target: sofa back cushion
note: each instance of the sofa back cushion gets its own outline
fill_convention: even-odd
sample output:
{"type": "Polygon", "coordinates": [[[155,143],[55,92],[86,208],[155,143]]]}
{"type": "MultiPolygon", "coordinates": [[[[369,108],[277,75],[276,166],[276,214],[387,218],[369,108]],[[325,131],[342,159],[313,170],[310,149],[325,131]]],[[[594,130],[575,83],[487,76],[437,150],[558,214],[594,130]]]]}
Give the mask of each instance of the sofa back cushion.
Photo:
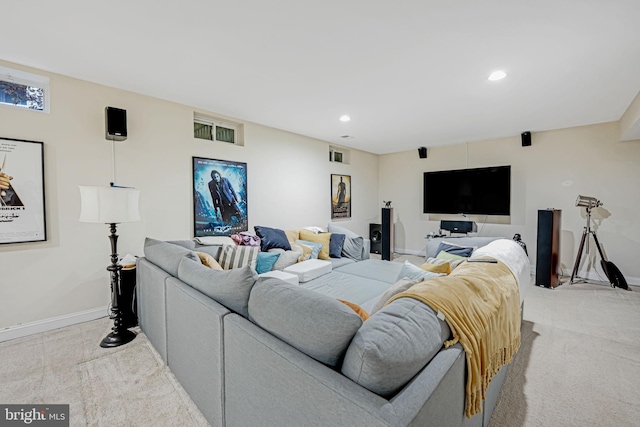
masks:
{"type": "Polygon", "coordinates": [[[357,332],[347,350],[341,370],[344,375],[376,394],[388,398],[396,393],[421,370],[440,350],[451,333],[447,324],[437,318],[433,310],[427,305],[417,300],[409,298],[401,298],[384,307],[369,318],[357,332]]]}
{"type": "Polygon", "coordinates": [[[258,279],[251,292],[249,300],[249,319],[278,338],[313,358],[330,366],[338,366],[353,336],[363,323],[360,317],[353,309],[333,298],[274,278],[265,277],[258,279]]]}
{"type": "Polygon", "coordinates": [[[363,260],[364,258],[363,254],[364,248],[364,238],[358,235],[350,230],[332,223],[329,223],[327,228],[328,232],[333,233],[344,234],[345,238],[342,249],[342,256],[355,260],[363,260]]]}
{"type": "Polygon", "coordinates": [[[186,257],[200,264],[200,260],[198,256],[195,252],[177,244],[170,243],[146,237],[144,245],[144,255],[148,260],[176,278],[177,277],[179,264],[182,258],[186,257]]]}
{"type": "Polygon", "coordinates": [[[256,281],[257,277],[255,271],[249,265],[242,267],[229,270],[213,270],[202,265],[187,258],[183,258],[179,264],[177,277],[187,284],[228,308],[240,314],[245,317],[248,317],[248,304],[250,292],[256,281]]]}

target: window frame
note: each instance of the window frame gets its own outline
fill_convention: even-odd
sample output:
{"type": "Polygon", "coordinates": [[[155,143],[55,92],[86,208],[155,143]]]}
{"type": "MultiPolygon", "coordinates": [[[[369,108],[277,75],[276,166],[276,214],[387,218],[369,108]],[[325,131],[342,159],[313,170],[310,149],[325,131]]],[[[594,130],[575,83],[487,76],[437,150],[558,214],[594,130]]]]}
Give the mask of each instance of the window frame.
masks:
{"type": "Polygon", "coordinates": [[[50,113],[50,81],[49,77],[44,76],[31,73],[2,66],[0,66],[0,81],[34,87],[42,89],[43,93],[43,110],[36,109],[23,105],[4,102],[0,102],[0,105],[10,107],[14,107],[26,110],[44,113],[50,113]]]}

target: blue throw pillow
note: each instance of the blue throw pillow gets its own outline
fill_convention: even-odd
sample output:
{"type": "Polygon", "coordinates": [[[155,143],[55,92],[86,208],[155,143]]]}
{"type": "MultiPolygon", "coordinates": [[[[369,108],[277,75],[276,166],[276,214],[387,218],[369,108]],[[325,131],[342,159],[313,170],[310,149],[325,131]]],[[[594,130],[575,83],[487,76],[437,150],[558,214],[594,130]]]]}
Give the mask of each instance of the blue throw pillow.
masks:
{"type": "Polygon", "coordinates": [[[341,258],[341,255],[346,235],[342,234],[332,233],[330,239],[329,256],[332,258],[341,258]]]}
{"type": "Polygon", "coordinates": [[[318,256],[322,248],[322,244],[316,242],[312,242],[303,240],[296,240],[296,243],[302,244],[312,248],[313,250],[310,259],[318,259],[318,256]]]}
{"type": "Polygon", "coordinates": [[[450,254],[456,255],[464,257],[470,257],[474,249],[473,247],[464,247],[451,244],[445,242],[441,242],[438,247],[436,251],[436,257],[442,250],[450,254]]]}
{"type": "Polygon", "coordinates": [[[261,251],[265,252],[273,248],[280,248],[284,250],[291,250],[291,247],[284,231],[280,229],[276,229],[262,226],[253,226],[257,236],[261,238],[261,251]]]}
{"type": "Polygon", "coordinates": [[[279,253],[275,252],[259,252],[257,257],[256,268],[256,273],[261,274],[272,270],[280,255],[279,253]]]}

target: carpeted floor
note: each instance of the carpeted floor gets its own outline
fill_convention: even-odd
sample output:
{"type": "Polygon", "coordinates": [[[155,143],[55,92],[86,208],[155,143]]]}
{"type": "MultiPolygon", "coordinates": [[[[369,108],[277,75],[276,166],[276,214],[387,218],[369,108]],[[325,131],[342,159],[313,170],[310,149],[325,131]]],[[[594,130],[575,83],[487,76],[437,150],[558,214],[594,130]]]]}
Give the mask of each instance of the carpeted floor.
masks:
{"type": "MultiPolygon", "coordinates": [[[[640,287],[629,292],[606,285],[584,283],[571,285],[565,284],[555,289],[532,287],[526,297],[521,349],[511,365],[491,421],[490,427],[550,426],[640,426],[640,287]]],[[[208,426],[206,421],[138,328],[135,340],[124,346],[108,350],[99,347],[100,340],[109,332],[111,325],[107,317],[98,320],[6,342],[0,344],[0,403],[69,403],[71,426],[208,426]]],[[[402,256],[393,260],[401,262],[412,257],[402,256]]]]}

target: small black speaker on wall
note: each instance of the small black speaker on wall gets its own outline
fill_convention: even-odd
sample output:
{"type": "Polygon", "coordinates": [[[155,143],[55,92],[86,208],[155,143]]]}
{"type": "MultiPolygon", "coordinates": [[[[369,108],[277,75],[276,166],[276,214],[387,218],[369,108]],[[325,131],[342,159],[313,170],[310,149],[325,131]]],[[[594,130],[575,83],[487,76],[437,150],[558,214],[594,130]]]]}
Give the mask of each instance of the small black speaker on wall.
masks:
{"type": "Polygon", "coordinates": [[[113,107],[105,107],[105,136],[107,140],[118,141],[123,141],[127,139],[127,127],[126,110],[113,107]]]}
{"type": "Polygon", "coordinates": [[[371,223],[369,226],[370,234],[369,232],[370,246],[370,253],[380,254],[382,247],[382,228],[381,224],[375,224],[371,223]]]}
{"type": "Polygon", "coordinates": [[[427,158],[427,148],[425,147],[421,147],[417,149],[419,150],[418,151],[419,157],[420,158],[422,159],[427,158]]]}
{"type": "Polygon", "coordinates": [[[531,146],[531,132],[527,131],[528,132],[524,132],[521,134],[522,144],[523,147],[527,146],[531,146]]]}

